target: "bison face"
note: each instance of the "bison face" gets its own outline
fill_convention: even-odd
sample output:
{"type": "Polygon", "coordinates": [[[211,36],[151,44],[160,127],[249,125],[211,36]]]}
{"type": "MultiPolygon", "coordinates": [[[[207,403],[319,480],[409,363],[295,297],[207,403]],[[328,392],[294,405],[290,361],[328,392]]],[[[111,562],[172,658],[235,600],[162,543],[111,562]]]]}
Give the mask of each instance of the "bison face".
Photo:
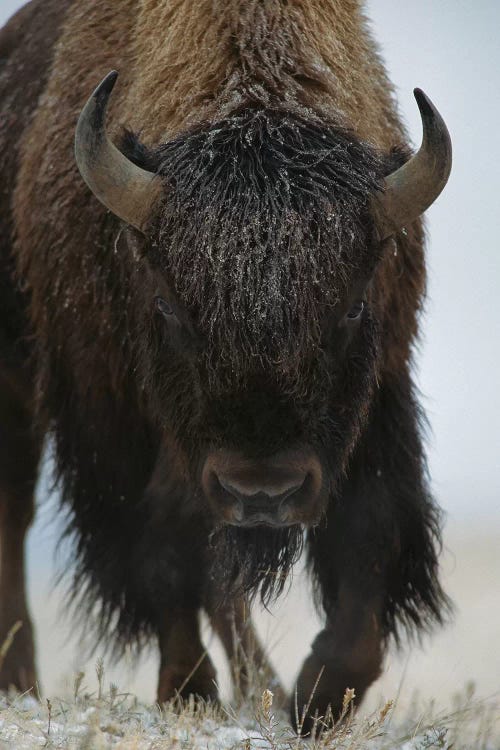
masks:
{"type": "Polygon", "coordinates": [[[132,330],[137,339],[137,371],[153,417],[176,444],[184,459],[186,483],[205,498],[215,517],[228,525],[292,526],[318,524],[364,427],[377,374],[379,343],[378,317],[383,306],[383,290],[369,287],[383,252],[383,241],[423,212],[443,189],[450,169],[449,135],[438,113],[421,91],[416,94],[424,125],[424,142],[418,154],[395,170],[395,156],[384,155],[344,131],[310,115],[254,108],[240,111],[215,124],[198,127],[153,150],[145,147],[130,133],[125,134],[119,151],[108,139],[104,125],[107,102],[116,79],[114,72],[98,87],[82,112],[77,129],[76,156],[81,173],[97,197],[126,223],[124,263],[129,268],[132,330]]]}
{"type": "MultiPolygon", "coordinates": [[[[137,266],[136,309],[141,311],[137,340],[137,368],[150,409],[167,438],[170,451],[183,460],[172,462],[176,472],[181,465],[188,492],[199,496],[217,523],[248,527],[265,525],[279,527],[318,525],[342,475],[366,419],[377,372],[379,331],[369,273],[358,273],[348,280],[337,301],[332,302],[322,284],[316,299],[314,284],[303,288],[300,305],[270,297],[260,301],[262,317],[242,314],[249,308],[246,290],[237,279],[226,277],[224,296],[239,299],[228,316],[226,308],[218,308],[215,281],[195,293],[191,305],[182,288],[188,277],[165,265],[164,259],[171,257],[162,242],[162,233],[153,241],[128,228],[121,232],[118,249],[137,266]],[[310,316],[298,315],[309,306],[310,316]],[[289,329],[283,324],[290,315],[289,329]],[[202,314],[209,307],[211,315],[202,314]]],[[[380,254],[380,244],[367,237],[360,250],[372,269],[380,254]]],[[[210,279],[208,268],[203,276],[191,277],[191,284],[210,279]]]]}
{"type": "MultiPolygon", "coordinates": [[[[196,291],[191,302],[182,288],[189,276],[167,266],[163,259],[171,257],[162,242],[163,230],[154,242],[128,228],[120,236],[120,252],[134,257],[141,282],[135,293],[141,296],[133,308],[142,311],[137,340],[137,366],[151,411],[177,455],[181,454],[188,491],[199,496],[216,521],[235,526],[310,526],[319,523],[341,477],[366,418],[377,372],[379,333],[369,275],[357,273],[346,284],[338,301],[327,303],[329,297],[322,285],[316,299],[314,284],[302,289],[301,305],[270,297],[259,301],[261,316],[242,313],[249,308],[246,290],[237,279],[226,277],[224,295],[238,300],[229,316],[227,308],[217,308],[217,292],[213,276],[209,288],[196,291]],[[309,306],[311,315],[301,317],[300,313],[309,306]],[[211,314],[202,314],[209,307],[211,314]]],[[[362,257],[373,258],[368,267],[373,267],[379,256],[379,242],[367,239],[361,246],[362,257]]],[[[190,277],[193,285],[210,278],[208,267],[202,276],[190,277]]],[[[187,269],[192,262],[185,256],[187,269]]]]}
{"type": "MultiPolygon", "coordinates": [[[[366,421],[377,375],[380,336],[379,307],[371,277],[381,253],[380,243],[367,232],[356,248],[367,264],[341,281],[324,271],[317,284],[311,283],[312,259],[295,254],[288,257],[303,262],[303,272],[284,275],[283,279],[293,278],[292,288],[283,287],[279,295],[260,294],[233,274],[214,273],[208,264],[202,273],[184,273],[206,257],[190,240],[182,247],[184,260],[173,266],[172,238],[179,224],[173,215],[170,228],[162,223],[148,238],[128,228],[122,229],[117,248],[135,274],[129,313],[134,313],[136,374],[150,414],[163,433],[162,492],[155,495],[159,518],[166,518],[163,506],[187,515],[190,523],[209,523],[212,571],[222,595],[259,589],[265,602],[280,592],[301,549],[304,528],[320,524],[330,503],[336,503],[337,488],[366,421]],[[219,304],[220,299],[231,300],[231,304],[219,304]]],[[[213,237],[212,249],[221,253],[228,247],[213,237]]],[[[315,245],[317,255],[329,256],[330,246],[315,245]]],[[[266,275],[250,255],[253,266],[250,275],[266,275]]],[[[170,215],[166,205],[160,220],[170,215]]],[[[185,226],[192,228],[193,216],[185,226]]]]}

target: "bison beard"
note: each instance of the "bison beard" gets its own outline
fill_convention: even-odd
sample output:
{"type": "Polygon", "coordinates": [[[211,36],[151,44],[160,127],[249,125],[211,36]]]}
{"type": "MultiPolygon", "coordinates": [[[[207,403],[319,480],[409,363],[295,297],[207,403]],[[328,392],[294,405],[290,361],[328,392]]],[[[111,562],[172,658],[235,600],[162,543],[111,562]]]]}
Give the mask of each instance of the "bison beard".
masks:
{"type": "Polygon", "coordinates": [[[277,528],[262,526],[247,528],[224,525],[215,530],[210,537],[210,551],[214,554],[211,573],[219,599],[219,603],[238,595],[249,594],[254,596],[260,592],[261,602],[266,606],[282,593],[290,571],[301,555],[304,540],[302,527],[298,525],[284,528],[277,528]]]}

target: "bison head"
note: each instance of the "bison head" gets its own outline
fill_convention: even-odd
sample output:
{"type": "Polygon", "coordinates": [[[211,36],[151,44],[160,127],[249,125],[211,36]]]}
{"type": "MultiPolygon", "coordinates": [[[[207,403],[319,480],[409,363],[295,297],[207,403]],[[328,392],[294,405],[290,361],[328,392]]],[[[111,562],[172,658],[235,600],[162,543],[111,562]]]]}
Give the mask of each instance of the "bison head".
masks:
{"type": "Polygon", "coordinates": [[[261,541],[273,529],[276,549],[299,528],[319,524],[366,422],[379,365],[382,298],[372,280],[394,234],[419,216],[436,199],[446,183],[450,168],[450,142],[444,121],[422,91],[415,91],[424,127],[423,144],[416,155],[395,169],[396,155],[383,155],[351,134],[294,113],[246,108],[219,122],[199,127],[153,150],[143,146],[128,132],[118,150],[105,134],[105,112],[117,73],[110,73],[93,93],[81,115],[76,134],[76,157],[81,174],[98,199],[125,223],[118,246],[137,267],[133,293],[137,335],[137,369],[154,415],[178,458],[176,464],[190,495],[202,498],[224,533],[225,545],[241,548],[241,534],[263,550],[259,568],[265,567],[266,546],[256,542],[255,526],[261,541]]]}

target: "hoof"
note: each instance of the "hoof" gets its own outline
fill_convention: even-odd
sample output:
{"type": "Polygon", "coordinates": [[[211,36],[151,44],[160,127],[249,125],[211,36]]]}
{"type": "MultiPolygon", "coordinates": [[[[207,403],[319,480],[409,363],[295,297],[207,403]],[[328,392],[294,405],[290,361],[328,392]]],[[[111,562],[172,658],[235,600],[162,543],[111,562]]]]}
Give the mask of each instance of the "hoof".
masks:
{"type": "Polygon", "coordinates": [[[192,666],[179,665],[168,665],[160,669],[157,699],[160,704],[176,698],[188,699],[191,695],[200,700],[214,702],[218,701],[218,691],[215,683],[216,673],[211,661],[206,657],[194,672],[192,666]]]}
{"type": "Polygon", "coordinates": [[[12,635],[12,627],[0,628],[0,651],[5,650],[5,654],[0,656],[0,690],[8,690],[12,688],[22,693],[32,690],[37,695],[39,687],[34,657],[34,647],[31,623],[25,621],[19,630],[12,635]],[[12,638],[10,646],[8,642],[12,638]]]}
{"type": "MultiPolygon", "coordinates": [[[[321,664],[316,655],[312,654],[305,661],[300,673],[295,690],[292,694],[291,717],[291,723],[295,730],[303,736],[308,736],[312,731],[316,718],[320,720],[328,716],[336,722],[342,717],[344,706],[344,697],[348,688],[355,688],[356,681],[355,676],[342,665],[337,663],[321,664]],[[295,694],[297,699],[298,716],[296,715],[295,694]]],[[[355,690],[356,700],[363,697],[355,690]]]]}

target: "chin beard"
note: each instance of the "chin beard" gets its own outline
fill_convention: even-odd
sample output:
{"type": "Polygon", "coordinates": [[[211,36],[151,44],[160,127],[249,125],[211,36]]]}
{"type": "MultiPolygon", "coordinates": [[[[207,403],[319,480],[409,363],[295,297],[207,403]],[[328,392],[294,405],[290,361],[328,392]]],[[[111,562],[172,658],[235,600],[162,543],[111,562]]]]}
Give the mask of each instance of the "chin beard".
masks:
{"type": "Polygon", "coordinates": [[[303,530],[300,525],[278,528],[263,526],[249,528],[225,525],[215,530],[210,537],[209,552],[212,556],[211,577],[220,602],[227,601],[235,596],[248,595],[255,597],[259,591],[262,603],[265,607],[282,593],[290,570],[300,557],[304,545],[303,530]]]}

